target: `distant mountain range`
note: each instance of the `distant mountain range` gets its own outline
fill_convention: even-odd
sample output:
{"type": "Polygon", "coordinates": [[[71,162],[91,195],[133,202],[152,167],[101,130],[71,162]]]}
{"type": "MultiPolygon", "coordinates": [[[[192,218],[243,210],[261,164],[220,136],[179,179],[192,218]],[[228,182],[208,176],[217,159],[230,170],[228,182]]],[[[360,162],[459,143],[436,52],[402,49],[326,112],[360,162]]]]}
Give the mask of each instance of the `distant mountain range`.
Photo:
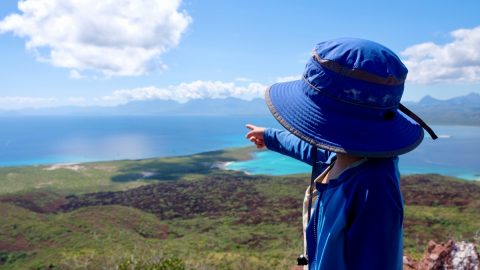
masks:
{"type": "MultiPolygon", "coordinates": [[[[102,107],[98,106],[82,107],[77,107],[71,106],[50,108],[32,109],[27,109],[12,111],[0,111],[0,115],[7,116],[20,116],[24,115],[47,116],[116,116],[133,115],[137,116],[144,115],[184,116],[195,115],[199,116],[220,115],[268,115],[269,111],[264,100],[259,98],[248,101],[235,98],[227,98],[225,99],[198,99],[189,101],[185,103],[179,103],[175,101],[165,100],[134,101],[126,104],[113,107],[102,107]]],[[[426,96],[417,102],[404,102],[405,105],[429,123],[436,124],[480,125],[480,94],[474,93],[445,100],[436,99],[430,96],[426,96]]]]}
{"type": "Polygon", "coordinates": [[[446,100],[439,100],[427,95],[418,102],[405,102],[404,104],[428,123],[435,124],[475,125],[480,127],[480,94],[474,93],[470,93],[470,94],[453,98],[446,100]]]}
{"type": "Polygon", "coordinates": [[[184,116],[195,115],[199,116],[220,115],[262,115],[270,113],[264,100],[259,98],[250,101],[234,98],[226,98],[224,99],[197,99],[182,103],[170,100],[161,100],[133,101],[126,104],[112,107],[91,106],[85,107],[78,107],[70,106],[50,108],[32,109],[27,109],[12,111],[0,111],[0,115],[9,115],[13,116],[17,115],[54,116],[76,115],[81,116],[121,116],[128,115],[132,116],[151,115],[160,115],[171,116],[180,115],[184,116]]]}

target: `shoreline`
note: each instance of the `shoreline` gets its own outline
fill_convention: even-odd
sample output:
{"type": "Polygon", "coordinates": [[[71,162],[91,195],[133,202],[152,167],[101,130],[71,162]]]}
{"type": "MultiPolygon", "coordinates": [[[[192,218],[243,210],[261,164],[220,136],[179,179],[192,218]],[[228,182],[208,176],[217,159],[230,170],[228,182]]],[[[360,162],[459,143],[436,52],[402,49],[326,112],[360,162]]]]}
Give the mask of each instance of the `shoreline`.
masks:
{"type": "MultiPolygon", "coordinates": [[[[258,154],[265,151],[260,151],[255,153],[251,153],[251,158],[243,161],[236,161],[228,162],[223,168],[223,169],[242,172],[248,175],[259,175],[282,176],[300,174],[309,174],[311,171],[310,166],[306,165],[299,161],[296,161],[292,158],[286,158],[277,153],[267,152],[267,154],[260,155],[258,154]],[[277,172],[289,170],[285,168],[289,166],[295,167],[292,170],[285,173],[276,173],[272,174],[272,168],[265,166],[260,166],[256,164],[263,164],[279,163],[281,162],[283,166],[277,166],[278,168],[277,172]],[[279,160],[275,161],[276,156],[280,156],[279,160]],[[269,153],[274,153],[268,158],[269,153]],[[305,169],[299,167],[305,167],[305,169]]],[[[480,181],[480,174],[476,172],[466,170],[462,171],[458,170],[456,173],[452,172],[451,173],[445,172],[445,168],[440,168],[444,170],[439,172],[434,169],[429,170],[425,168],[419,171],[418,167],[404,166],[403,169],[400,164],[400,174],[401,176],[434,174],[456,178],[468,181],[480,181]]]]}
{"type": "MultiPolygon", "coordinates": [[[[217,169],[231,171],[239,171],[249,175],[258,175],[263,174],[273,176],[280,176],[310,173],[310,169],[297,164],[304,164],[293,159],[283,157],[281,161],[282,165],[276,165],[279,161],[267,156],[273,152],[266,150],[258,150],[250,146],[246,147],[232,147],[216,150],[183,155],[179,155],[152,157],[137,159],[99,160],[93,161],[88,160],[77,162],[49,162],[37,164],[0,165],[0,170],[7,170],[11,168],[19,169],[24,168],[39,168],[45,171],[52,171],[62,169],[78,172],[86,169],[86,164],[126,162],[144,162],[150,160],[157,160],[184,157],[189,157],[217,152],[239,152],[242,157],[237,158],[230,157],[228,161],[214,161],[210,166],[217,169]],[[266,166],[258,166],[257,164],[267,163],[266,160],[271,164],[275,164],[270,167],[266,166]],[[291,171],[287,168],[297,163],[291,171]],[[262,158],[259,154],[267,157],[262,158]]],[[[400,166],[401,176],[421,174],[435,174],[453,177],[470,181],[480,181],[480,173],[473,171],[463,170],[465,171],[458,170],[454,173],[445,173],[446,168],[439,172],[433,169],[429,171],[425,170],[418,170],[419,167],[404,167],[400,166]]]]}
{"type": "Polygon", "coordinates": [[[211,167],[212,168],[216,168],[222,170],[230,170],[227,167],[235,161],[230,161],[228,162],[214,162],[211,167]]]}

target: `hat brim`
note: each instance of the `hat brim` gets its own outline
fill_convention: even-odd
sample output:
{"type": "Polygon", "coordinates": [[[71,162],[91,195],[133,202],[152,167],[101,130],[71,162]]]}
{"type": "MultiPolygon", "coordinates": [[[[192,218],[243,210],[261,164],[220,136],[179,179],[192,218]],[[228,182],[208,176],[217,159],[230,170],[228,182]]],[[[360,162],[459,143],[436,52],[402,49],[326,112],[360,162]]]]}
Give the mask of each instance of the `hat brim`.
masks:
{"type": "Polygon", "coordinates": [[[416,148],[421,142],[424,136],[423,129],[415,122],[397,110],[391,119],[385,119],[382,111],[346,103],[320,93],[303,80],[294,81],[274,84],[266,90],[265,97],[268,107],[277,121],[289,131],[305,141],[317,147],[334,152],[366,157],[389,157],[404,154],[416,148]]]}

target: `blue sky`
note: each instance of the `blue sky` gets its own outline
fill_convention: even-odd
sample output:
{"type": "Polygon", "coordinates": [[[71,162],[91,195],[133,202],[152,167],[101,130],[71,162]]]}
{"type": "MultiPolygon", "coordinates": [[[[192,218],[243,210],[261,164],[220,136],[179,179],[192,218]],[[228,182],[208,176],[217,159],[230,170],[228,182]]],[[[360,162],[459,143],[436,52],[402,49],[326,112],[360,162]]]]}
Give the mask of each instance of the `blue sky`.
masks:
{"type": "Polygon", "coordinates": [[[301,74],[310,51],[317,42],[333,38],[350,36],[370,39],[386,45],[400,55],[410,71],[403,100],[417,100],[426,95],[444,99],[472,92],[480,92],[480,1],[441,1],[244,1],[196,0],[179,1],[161,0],[122,0],[114,1],[26,0],[19,7],[17,1],[5,0],[0,2],[0,106],[7,109],[69,105],[117,105],[133,100],[166,99],[184,101],[196,98],[221,98],[230,96],[248,99],[262,96],[263,88],[277,81],[293,79],[301,74]]]}

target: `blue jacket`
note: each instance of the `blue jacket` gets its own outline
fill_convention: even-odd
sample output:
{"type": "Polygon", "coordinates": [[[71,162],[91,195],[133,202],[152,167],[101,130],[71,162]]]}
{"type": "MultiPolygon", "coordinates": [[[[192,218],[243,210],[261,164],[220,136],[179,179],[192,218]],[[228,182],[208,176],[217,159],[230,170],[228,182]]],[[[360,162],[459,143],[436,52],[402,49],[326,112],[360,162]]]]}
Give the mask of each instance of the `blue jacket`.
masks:
{"type": "MultiPolygon", "coordinates": [[[[398,169],[398,157],[390,158],[370,158],[359,165],[348,169],[335,179],[331,179],[328,184],[315,183],[318,194],[312,208],[312,216],[306,228],[306,238],[309,263],[309,269],[335,270],[350,269],[386,270],[391,269],[401,270],[403,261],[402,239],[403,235],[403,201],[400,190],[400,177],[398,169]]],[[[312,165],[312,152],[314,147],[288,132],[274,129],[266,129],[264,135],[265,144],[268,149],[275,151],[312,165]]],[[[313,175],[317,176],[335,159],[335,154],[319,149],[317,155],[318,165],[313,175]]]]}

